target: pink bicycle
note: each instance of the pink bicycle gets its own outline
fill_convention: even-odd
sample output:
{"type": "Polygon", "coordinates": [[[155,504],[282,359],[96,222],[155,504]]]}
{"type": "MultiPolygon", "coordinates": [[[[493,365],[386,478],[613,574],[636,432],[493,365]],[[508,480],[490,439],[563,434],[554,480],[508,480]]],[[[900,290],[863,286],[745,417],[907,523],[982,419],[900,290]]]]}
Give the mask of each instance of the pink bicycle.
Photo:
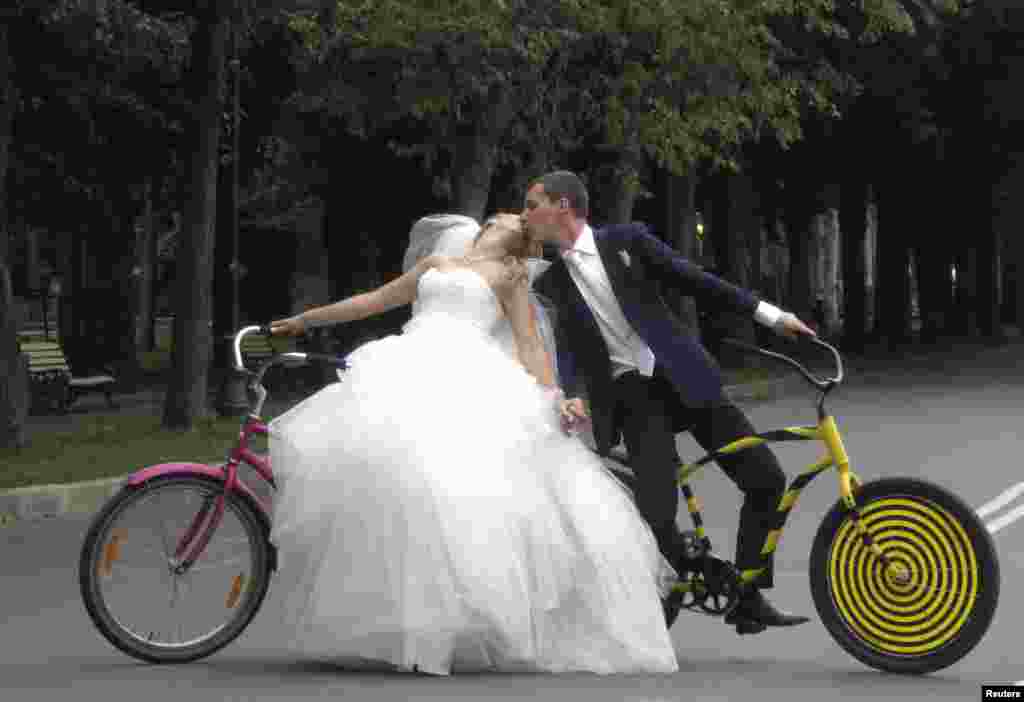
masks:
{"type": "Polygon", "coordinates": [[[269,367],[281,363],[298,365],[316,360],[347,368],[346,360],[332,356],[294,352],[279,354],[263,362],[255,372],[244,368],[240,343],[247,334],[270,334],[267,326],[248,326],[237,333],[234,340],[235,370],[247,376],[251,408],[242,420],[238,443],[229,453],[225,463],[215,468],[201,463],[166,463],[143,468],[128,477],[122,489],[98,512],[87,531],[80,554],[79,585],[85,608],[102,635],[125,654],[153,663],[183,663],[207,657],[236,639],[251,621],[264,600],[273,571],[277,568],[276,549],[270,541],[270,505],[255,494],[238,476],[240,464],[245,463],[272,488],[277,488],[268,458],[249,449],[249,437],[267,434],[267,426],[260,416],[267,393],[261,381],[269,367]]]}

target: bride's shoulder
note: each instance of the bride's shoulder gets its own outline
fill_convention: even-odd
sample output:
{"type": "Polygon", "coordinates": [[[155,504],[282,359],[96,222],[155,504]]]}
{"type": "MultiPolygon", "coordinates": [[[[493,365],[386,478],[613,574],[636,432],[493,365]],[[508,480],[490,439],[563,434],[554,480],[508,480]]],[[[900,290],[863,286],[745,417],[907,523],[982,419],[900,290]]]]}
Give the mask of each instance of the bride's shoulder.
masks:
{"type": "Polygon", "coordinates": [[[433,254],[424,258],[417,264],[416,269],[418,274],[422,274],[431,269],[438,268],[438,269],[443,268],[447,265],[450,265],[450,258],[439,254],[433,254]]]}

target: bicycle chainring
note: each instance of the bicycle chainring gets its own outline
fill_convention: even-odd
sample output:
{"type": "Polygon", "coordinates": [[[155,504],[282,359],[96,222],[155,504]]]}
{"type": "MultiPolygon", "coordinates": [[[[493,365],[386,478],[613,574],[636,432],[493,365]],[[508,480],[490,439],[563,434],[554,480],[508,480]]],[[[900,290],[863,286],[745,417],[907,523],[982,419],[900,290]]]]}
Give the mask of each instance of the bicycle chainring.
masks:
{"type": "Polygon", "coordinates": [[[706,613],[713,616],[722,616],[728,613],[737,605],[740,595],[740,581],[739,574],[730,562],[708,555],[704,560],[703,577],[706,587],[706,594],[699,604],[700,608],[706,613]]]}
{"type": "Polygon", "coordinates": [[[711,616],[721,616],[732,610],[738,602],[740,593],[738,573],[730,563],[710,555],[705,555],[698,559],[684,561],[677,565],[680,583],[689,585],[689,590],[675,595],[680,603],[680,608],[695,611],[699,610],[711,616]]]}

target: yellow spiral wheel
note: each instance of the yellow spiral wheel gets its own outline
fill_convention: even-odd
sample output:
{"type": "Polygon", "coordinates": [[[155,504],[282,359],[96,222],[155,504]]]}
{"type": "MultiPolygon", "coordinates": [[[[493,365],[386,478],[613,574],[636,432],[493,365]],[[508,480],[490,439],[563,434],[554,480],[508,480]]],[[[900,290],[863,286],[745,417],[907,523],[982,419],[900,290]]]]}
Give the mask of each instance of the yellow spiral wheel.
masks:
{"type": "Polygon", "coordinates": [[[810,572],[815,604],[831,634],[846,650],[871,667],[902,673],[925,673],[944,668],[966,655],[984,635],[994,615],[999,585],[998,563],[990,535],[974,512],[953,494],[927,482],[905,479],[888,479],[865,484],[857,495],[861,523],[885,559],[879,557],[866,543],[853,515],[839,502],[820,526],[812,551],[810,572]]]}

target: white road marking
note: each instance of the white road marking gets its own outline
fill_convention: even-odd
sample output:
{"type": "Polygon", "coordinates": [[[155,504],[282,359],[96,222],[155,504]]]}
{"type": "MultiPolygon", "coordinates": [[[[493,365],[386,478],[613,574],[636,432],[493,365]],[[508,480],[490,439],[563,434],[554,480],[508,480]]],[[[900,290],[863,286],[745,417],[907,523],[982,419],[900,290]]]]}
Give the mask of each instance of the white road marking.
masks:
{"type": "Polygon", "coordinates": [[[983,505],[976,510],[979,517],[984,517],[1003,508],[1019,496],[1024,493],[1024,481],[1013,486],[1002,493],[997,497],[983,505]]]}
{"type": "Polygon", "coordinates": [[[993,534],[1024,516],[1024,505],[1021,505],[995,520],[985,524],[991,534],[993,534]]]}

